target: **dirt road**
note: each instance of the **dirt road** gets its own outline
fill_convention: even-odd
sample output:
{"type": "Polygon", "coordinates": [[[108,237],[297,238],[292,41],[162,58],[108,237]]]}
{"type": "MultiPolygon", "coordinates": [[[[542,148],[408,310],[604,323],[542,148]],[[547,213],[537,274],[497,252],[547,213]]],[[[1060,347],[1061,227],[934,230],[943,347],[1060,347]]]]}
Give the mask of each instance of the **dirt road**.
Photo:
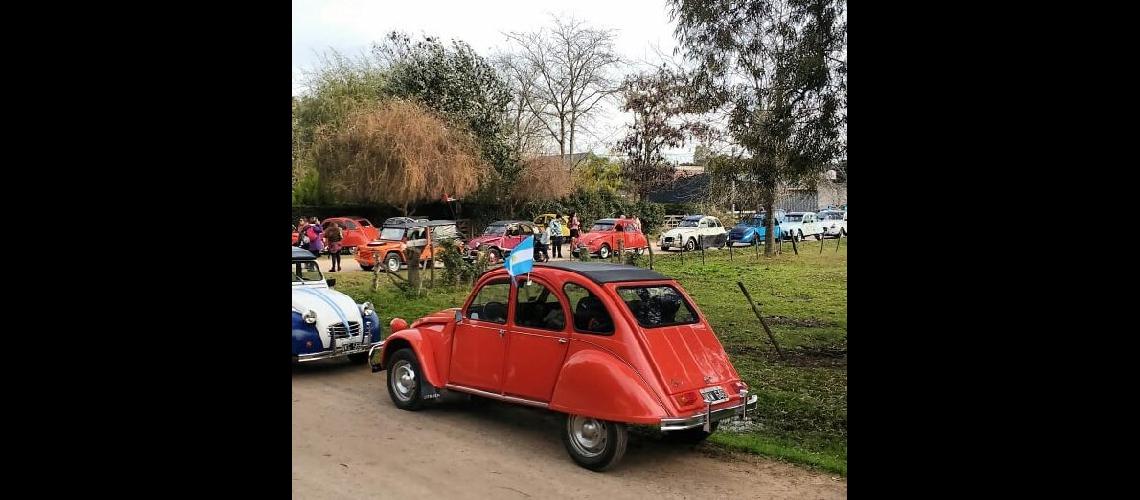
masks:
{"type": "Polygon", "coordinates": [[[366,365],[354,365],[342,360],[294,367],[292,378],[292,489],[294,499],[363,498],[604,498],[608,500],[640,498],[846,498],[847,480],[752,456],[715,452],[706,445],[696,449],[664,443],[650,432],[633,434],[625,459],[612,470],[599,474],[576,466],[566,453],[559,436],[560,415],[542,410],[491,402],[477,406],[462,400],[440,404],[415,413],[395,409],[384,387],[384,372],[372,374],[366,365]]]}

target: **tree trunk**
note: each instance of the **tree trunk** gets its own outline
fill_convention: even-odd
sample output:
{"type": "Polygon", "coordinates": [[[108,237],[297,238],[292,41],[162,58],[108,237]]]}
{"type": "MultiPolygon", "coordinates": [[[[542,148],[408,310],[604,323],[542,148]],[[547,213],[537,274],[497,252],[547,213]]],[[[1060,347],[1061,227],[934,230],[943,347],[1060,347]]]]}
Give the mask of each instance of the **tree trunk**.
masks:
{"type": "Polygon", "coordinates": [[[765,256],[770,258],[774,253],[775,240],[774,229],[775,225],[774,216],[774,196],[767,196],[764,201],[764,208],[767,215],[766,217],[765,256]]]}

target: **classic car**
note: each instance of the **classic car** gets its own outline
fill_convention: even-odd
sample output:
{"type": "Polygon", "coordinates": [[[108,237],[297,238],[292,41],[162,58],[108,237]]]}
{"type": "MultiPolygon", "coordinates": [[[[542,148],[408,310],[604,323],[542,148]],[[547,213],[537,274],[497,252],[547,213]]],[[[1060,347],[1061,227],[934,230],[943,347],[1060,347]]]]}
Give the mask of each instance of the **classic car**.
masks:
{"type": "MultiPolygon", "coordinates": [[[[544,213],[535,218],[534,223],[537,228],[541,231],[546,230],[547,226],[551,220],[555,218],[557,214],[549,213],[544,213]]],[[[564,237],[569,238],[570,234],[569,225],[569,218],[563,214],[561,221],[562,225],[561,234],[564,237]]]]}
{"type": "MultiPolygon", "coordinates": [[[[731,229],[728,234],[728,243],[731,245],[741,244],[756,245],[764,242],[766,235],[766,222],[765,220],[766,212],[760,212],[747,219],[743,220],[731,229]]],[[[785,215],[784,210],[776,210],[776,216],[774,228],[774,239],[779,240],[782,236],[782,232],[781,223],[785,215]]]]}
{"type": "Polygon", "coordinates": [[[349,252],[357,247],[375,239],[379,236],[379,231],[367,219],[360,217],[331,217],[321,222],[322,228],[327,229],[330,225],[335,224],[341,228],[342,232],[342,239],[341,243],[343,252],[349,252]]]}
{"type": "Polygon", "coordinates": [[[788,212],[781,224],[783,238],[799,241],[808,236],[814,236],[818,240],[822,238],[822,230],[814,212],[788,212]]]}
{"type": "Polygon", "coordinates": [[[447,220],[414,220],[414,221],[384,226],[379,238],[356,248],[355,259],[363,271],[371,271],[378,264],[383,264],[388,271],[396,272],[408,264],[404,252],[408,246],[422,247],[420,261],[425,269],[436,265],[434,252],[435,244],[442,240],[453,239],[461,239],[455,221],[447,220]]]}
{"type": "Polygon", "coordinates": [[[727,243],[728,235],[724,228],[716,217],[701,215],[690,215],[683,218],[678,227],[666,231],[661,235],[659,245],[662,250],[668,250],[672,248],[684,249],[686,251],[692,251],[702,248],[722,247],[727,243]]]}
{"type": "Polygon", "coordinates": [[[468,254],[465,258],[469,260],[474,260],[480,251],[488,252],[492,263],[500,262],[509,255],[511,250],[529,236],[536,234],[537,230],[532,222],[516,220],[505,220],[494,222],[485,228],[481,235],[468,241],[466,246],[468,254]]]}
{"type": "Polygon", "coordinates": [[[335,279],[325,279],[313,254],[301,248],[292,247],[292,356],[296,362],[305,362],[347,356],[353,363],[366,360],[370,347],[380,344],[380,321],[373,305],[369,301],[359,305],[350,297],[333,289],[335,279]]]}
{"type": "Polygon", "coordinates": [[[391,320],[392,334],[368,353],[372,372],[386,370],[387,391],[396,408],[413,411],[452,392],[552,410],[565,415],[560,435],[571,458],[583,467],[599,471],[615,465],[624,454],[629,437],[628,425],[654,426],[676,441],[699,442],[717,430],[720,421],[755,411],[757,398],[739,377],[709,323],[678,282],[649,269],[607,263],[561,262],[535,264],[528,278],[520,278],[513,284],[504,268],[485,273],[461,307],[443,310],[414,321],[410,326],[401,317],[391,320]]]}
{"type": "Polygon", "coordinates": [[[824,236],[847,237],[847,212],[838,210],[825,210],[817,213],[818,220],[823,232],[824,236]]]}
{"type": "Polygon", "coordinates": [[[607,259],[621,246],[627,251],[633,251],[640,254],[648,249],[648,240],[631,218],[607,218],[596,220],[590,230],[581,234],[578,239],[578,247],[571,249],[572,254],[576,256],[581,252],[587,252],[591,255],[595,255],[602,259],[607,259]]]}

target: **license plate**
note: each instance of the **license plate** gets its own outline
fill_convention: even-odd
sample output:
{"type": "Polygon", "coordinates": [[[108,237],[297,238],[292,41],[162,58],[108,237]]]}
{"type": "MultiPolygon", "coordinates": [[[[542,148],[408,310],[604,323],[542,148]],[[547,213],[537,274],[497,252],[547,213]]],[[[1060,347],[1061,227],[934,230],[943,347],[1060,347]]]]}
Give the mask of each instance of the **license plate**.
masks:
{"type": "Polygon", "coordinates": [[[728,396],[725,390],[720,387],[712,387],[703,389],[700,391],[705,402],[709,404],[714,404],[724,402],[728,400],[728,396]]]}
{"type": "Polygon", "coordinates": [[[352,350],[357,349],[361,346],[359,342],[345,342],[340,345],[339,350],[343,352],[352,350]]]}

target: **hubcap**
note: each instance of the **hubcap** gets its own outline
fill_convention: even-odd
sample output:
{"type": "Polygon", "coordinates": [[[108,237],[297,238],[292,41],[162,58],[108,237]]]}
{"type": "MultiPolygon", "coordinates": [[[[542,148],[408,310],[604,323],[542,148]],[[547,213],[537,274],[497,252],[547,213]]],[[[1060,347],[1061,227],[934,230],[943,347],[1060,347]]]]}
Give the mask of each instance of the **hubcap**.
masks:
{"type": "Polygon", "coordinates": [[[394,258],[390,258],[387,262],[387,267],[390,271],[395,272],[399,271],[400,264],[398,259],[394,258]]]}
{"type": "Polygon", "coordinates": [[[607,441],[607,428],[605,422],[586,417],[576,416],[571,416],[567,422],[570,441],[576,452],[586,457],[595,457],[605,452],[607,441]]]}
{"type": "Polygon", "coordinates": [[[398,399],[402,401],[410,401],[416,388],[415,374],[413,369],[411,363],[406,360],[401,360],[396,363],[392,369],[392,381],[391,385],[398,399]]]}
{"type": "Polygon", "coordinates": [[[600,253],[600,257],[604,258],[608,258],[609,256],[609,251],[608,247],[602,247],[599,253],[600,253]]]}

